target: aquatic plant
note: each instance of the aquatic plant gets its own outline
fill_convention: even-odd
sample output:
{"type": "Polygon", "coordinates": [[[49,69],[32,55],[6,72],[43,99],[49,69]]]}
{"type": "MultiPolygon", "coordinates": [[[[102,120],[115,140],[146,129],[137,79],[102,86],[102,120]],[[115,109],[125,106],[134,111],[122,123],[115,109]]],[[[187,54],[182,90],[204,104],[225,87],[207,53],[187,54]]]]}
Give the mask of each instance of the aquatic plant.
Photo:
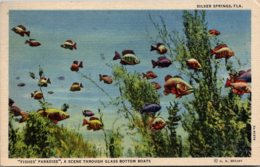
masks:
{"type": "MultiPolygon", "coordinates": [[[[250,119],[251,114],[250,97],[246,98],[233,94],[231,91],[227,94],[221,92],[227,92],[228,90],[224,88],[223,78],[220,77],[221,69],[225,69],[231,71],[235,69],[233,63],[236,59],[226,59],[224,66],[221,62],[221,60],[215,60],[210,53],[211,48],[213,48],[219,40],[215,37],[213,38],[209,36],[207,26],[205,19],[206,15],[206,11],[184,11],[183,16],[184,21],[183,24],[185,37],[180,37],[179,33],[175,31],[170,32],[162,18],[160,24],[154,22],[154,26],[158,31],[158,38],[164,42],[169,48],[171,57],[179,66],[177,64],[177,70],[181,70],[183,74],[190,78],[190,82],[194,85],[194,98],[192,98],[187,102],[183,102],[183,107],[186,111],[183,116],[182,126],[188,132],[189,150],[189,154],[194,157],[210,157],[214,156],[218,157],[227,156],[250,156],[251,154],[250,134],[251,130],[250,119]],[[201,63],[202,67],[201,72],[190,72],[185,65],[185,61],[189,58],[195,58],[201,63]]],[[[238,66],[241,64],[237,61],[238,66]]]]}

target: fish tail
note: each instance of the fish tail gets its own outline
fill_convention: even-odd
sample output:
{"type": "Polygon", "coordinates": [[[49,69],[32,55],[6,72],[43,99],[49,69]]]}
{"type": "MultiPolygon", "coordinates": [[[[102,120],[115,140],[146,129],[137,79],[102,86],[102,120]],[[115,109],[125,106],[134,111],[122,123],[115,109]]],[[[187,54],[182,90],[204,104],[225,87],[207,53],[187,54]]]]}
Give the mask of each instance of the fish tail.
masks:
{"type": "Polygon", "coordinates": [[[157,65],[156,61],[152,60],[151,61],[154,69],[156,67],[157,65]]]}
{"type": "Polygon", "coordinates": [[[115,52],[115,57],[114,55],[113,60],[116,60],[121,58],[121,56],[116,50],[115,52]]]}
{"type": "Polygon", "coordinates": [[[82,60],[79,64],[79,67],[82,68],[83,68],[83,64],[82,60]]]}
{"type": "Polygon", "coordinates": [[[144,73],[142,73],[143,78],[146,78],[146,74],[144,73]]]}
{"type": "Polygon", "coordinates": [[[79,86],[82,88],[83,88],[83,86],[81,82],[79,86]]]}
{"type": "Polygon", "coordinates": [[[166,97],[169,93],[169,92],[165,90],[163,92],[165,96],[166,94],[166,97]]]}
{"type": "Polygon", "coordinates": [[[103,79],[102,75],[100,73],[99,75],[99,80],[102,81],[103,79]]]}
{"type": "Polygon", "coordinates": [[[25,33],[29,38],[30,36],[30,31],[28,31],[26,32],[25,33]]]}
{"type": "Polygon", "coordinates": [[[51,84],[51,82],[49,78],[47,79],[47,83],[51,84]]]}
{"type": "Polygon", "coordinates": [[[83,121],[82,126],[87,125],[85,124],[89,124],[88,123],[87,119],[83,119],[83,121]]]}
{"type": "Polygon", "coordinates": [[[211,49],[210,51],[211,55],[213,55],[217,53],[215,51],[211,49]]]}
{"type": "Polygon", "coordinates": [[[231,80],[229,79],[227,79],[225,85],[225,87],[230,87],[231,85],[231,80]]]}
{"type": "Polygon", "coordinates": [[[26,40],[25,43],[26,44],[30,42],[29,40],[26,40]]]}
{"type": "Polygon", "coordinates": [[[77,43],[74,43],[73,47],[76,51],[77,49],[77,43]]]}
{"type": "Polygon", "coordinates": [[[155,46],[151,45],[151,47],[150,51],[153,51],[157,49],[155,46]]]}
{"type": "Polygon", "coordinates": [[[31,98],[35,96],[33,95],[35,94],[31,93],[31,98]]]}

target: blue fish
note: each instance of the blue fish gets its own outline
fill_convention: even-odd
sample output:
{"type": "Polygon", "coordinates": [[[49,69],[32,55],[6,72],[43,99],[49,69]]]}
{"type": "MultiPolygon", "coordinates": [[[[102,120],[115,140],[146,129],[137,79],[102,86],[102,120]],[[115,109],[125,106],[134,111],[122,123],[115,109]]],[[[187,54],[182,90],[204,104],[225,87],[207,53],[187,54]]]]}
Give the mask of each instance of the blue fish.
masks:
{"type": "Polygon", "coordinates": [[[237,79],[240,80],[242,80],[246,82],[251,82],[251,69],[250,69],[246,71],[239,71],[239,75],[237,79]]]}
{"type": "Polygon", "coordinates": [[[141,110],[139,111],[142,113],[154,113],[158,112],[161,108],[162,107],[158,104],[145,104],[141,110]]]}

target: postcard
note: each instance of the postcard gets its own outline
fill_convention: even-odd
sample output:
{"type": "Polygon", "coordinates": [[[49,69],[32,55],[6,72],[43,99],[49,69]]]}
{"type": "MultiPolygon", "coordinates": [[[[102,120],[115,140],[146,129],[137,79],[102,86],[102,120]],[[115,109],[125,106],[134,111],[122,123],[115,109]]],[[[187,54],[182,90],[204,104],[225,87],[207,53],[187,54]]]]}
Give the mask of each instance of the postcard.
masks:
{"type": "Polygon", "coordinates": [[[260,1],[175,1],[170,0],[154,1],[112,1],[95,0],[86,2],[73,2],[69,1],[55,2],[0,2],[1,33],[0,46],[1,56],[0,85],[1,129],[0,166],[154,166],[199,165],[260,165],[259,119],[260,97],[259,87],[260,83],[259,62],[259,31],[260,1]]]}

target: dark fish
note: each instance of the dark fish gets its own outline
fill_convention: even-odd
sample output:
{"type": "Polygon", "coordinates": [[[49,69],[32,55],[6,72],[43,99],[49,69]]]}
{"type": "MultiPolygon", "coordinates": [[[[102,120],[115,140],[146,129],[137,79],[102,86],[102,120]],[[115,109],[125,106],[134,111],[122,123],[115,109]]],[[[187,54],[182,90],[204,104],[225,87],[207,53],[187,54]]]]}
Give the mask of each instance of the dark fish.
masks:
{"type": "Polygon", "coordinates": [[[246,71],[239,71],[239,73],[237,79],[243,81],[250,83],[251,83],[251,69],[250,69],[246,71]]]}
{"type": "Polygon", "coordinates": [[[69,104],[65,103],[61,106],[61,110],[66,112],[69,107],[69,104]]]}
{"type": "Polygon", "coordinates": [[[133,50],[124,50],[123,52],[122,50],[122,55],[120,55],[116,50],[115,53],[115,57],[114,55],[113,60],[117,60],[120,59],[121,61],[119,62],[123,65],[135,65],[140,63],[140,61],[135,54],[133,50]]]}
{"type": "Polygon", "coordinates": [[[75,82],[71,85],[70,90],[70,91],[74,92],[75,91],[79,91],[82,89],[80,88],[84,88],[83,87],[82,83],[75,82]]]}
{"type": "Polygon", "coordinates": [[[49,91],[46,93],[50,94],[54,94],[54,92],[53,91],[49,91]]]}
{"type": "Polygon", "coordinates": [[[23,83],[19,83],[20,84],[16,84],[18,85],[16,86],[23,87],[27,84],[23,83]]]}
{"type": "Polygon", "coordinates": [[[104,81],[104,83],[108,84],[112,84],[113,80],[111,76],[105,75],[103,75],[99,74],[99,79],[100,81],[104,81]]]}
{"type": "Polygon", "coordinates": [[[85,117],[89,117],[94,116],[94,113],[92,111],[88,110],[83,110],[82,113],[85,117]]]}
{"type": "Polygon", "coordinates": [[[36,91],[38,90],[34,91],[35,92],[31,93],[31,98],[33,98],[37,100],[39,100],[43,98],[43,93],[40,91],[36,91]]]}
{"type": "Polygon", "coordinates": [[[60,46],[63,48],[72,50],[75,49],[76,51],[77,47],[77,43],[75,43],[71,40],[67,40],[64,42],[65,43],[60,46]]]}
{"type": "Polygon", "coordinates": [[[18,80],[21,78],[18,76],[15,78],[18,80]]]}
{"type": "Polygon", "coordinates": [[[162,43],[158,43],[155,45],[151,45],[151,47],[150,51],[152,51],[156,50],[158,54],[162,54],[160,55],[167,53],[167,49],[165,45],[162,43]]]}
{"type": "Polygon", "coordinates": [[[79,68],[83,68],[83,62],[82,61],[78,62],[79,61],[73,61],[73,62],[70,69],[72,70],[70,71],[74,71],[78,72],[79,70],[79,68]]]}
{"type": "Polygon", "coordinates": [[[58,79],[61,80],[65,80],[65,77],[63,76],[59,76],[58,79]]]}
{"type": "Polygon", "coordinates": [[[21,25],[19,25],[11,29],[14,31],[14,32],[22,36],[24,36],[25,33],[29,38],[30,34],[30,31],[27,31],[25,26],[21,25]]]}
{"type": "Polygon", "coordinates": [[[210,29],[208,32],[209,34],[213,36],[217,36],[221,34],[220,33],[218,30],[214,29],[210,29]]]}
{"type": "Polygon", "coordinates": [[[157,66],[160,68],[162,68],[169,67],[172,63],[172,61],[166,57],[164,56],[160,56],[162,57],[159,57],[157,61],[152,60],[153,69],[154,68],[157,66]]]}
{"type": "Polygon", "coordinates": [[[143,73],[143,77],[147,79],[152,79],[157,78],[157,75],[152,71],[148,71],[145,73],[143,73]]]}
{"type": "Polygon", "coordinates": [[[42,44],[34,39],[28,39],[30,40],[26,40],[25,43],[25,44],[29,44],[29,46],[34,47],[40,46],[42,44]]]}
{"type": "Polygon", "coordinates": [[[154,113],[158,112],[161,108],[162,107],[158,104],[145,104],[141,110],[140,112],[143,113],[154,113]]]}

